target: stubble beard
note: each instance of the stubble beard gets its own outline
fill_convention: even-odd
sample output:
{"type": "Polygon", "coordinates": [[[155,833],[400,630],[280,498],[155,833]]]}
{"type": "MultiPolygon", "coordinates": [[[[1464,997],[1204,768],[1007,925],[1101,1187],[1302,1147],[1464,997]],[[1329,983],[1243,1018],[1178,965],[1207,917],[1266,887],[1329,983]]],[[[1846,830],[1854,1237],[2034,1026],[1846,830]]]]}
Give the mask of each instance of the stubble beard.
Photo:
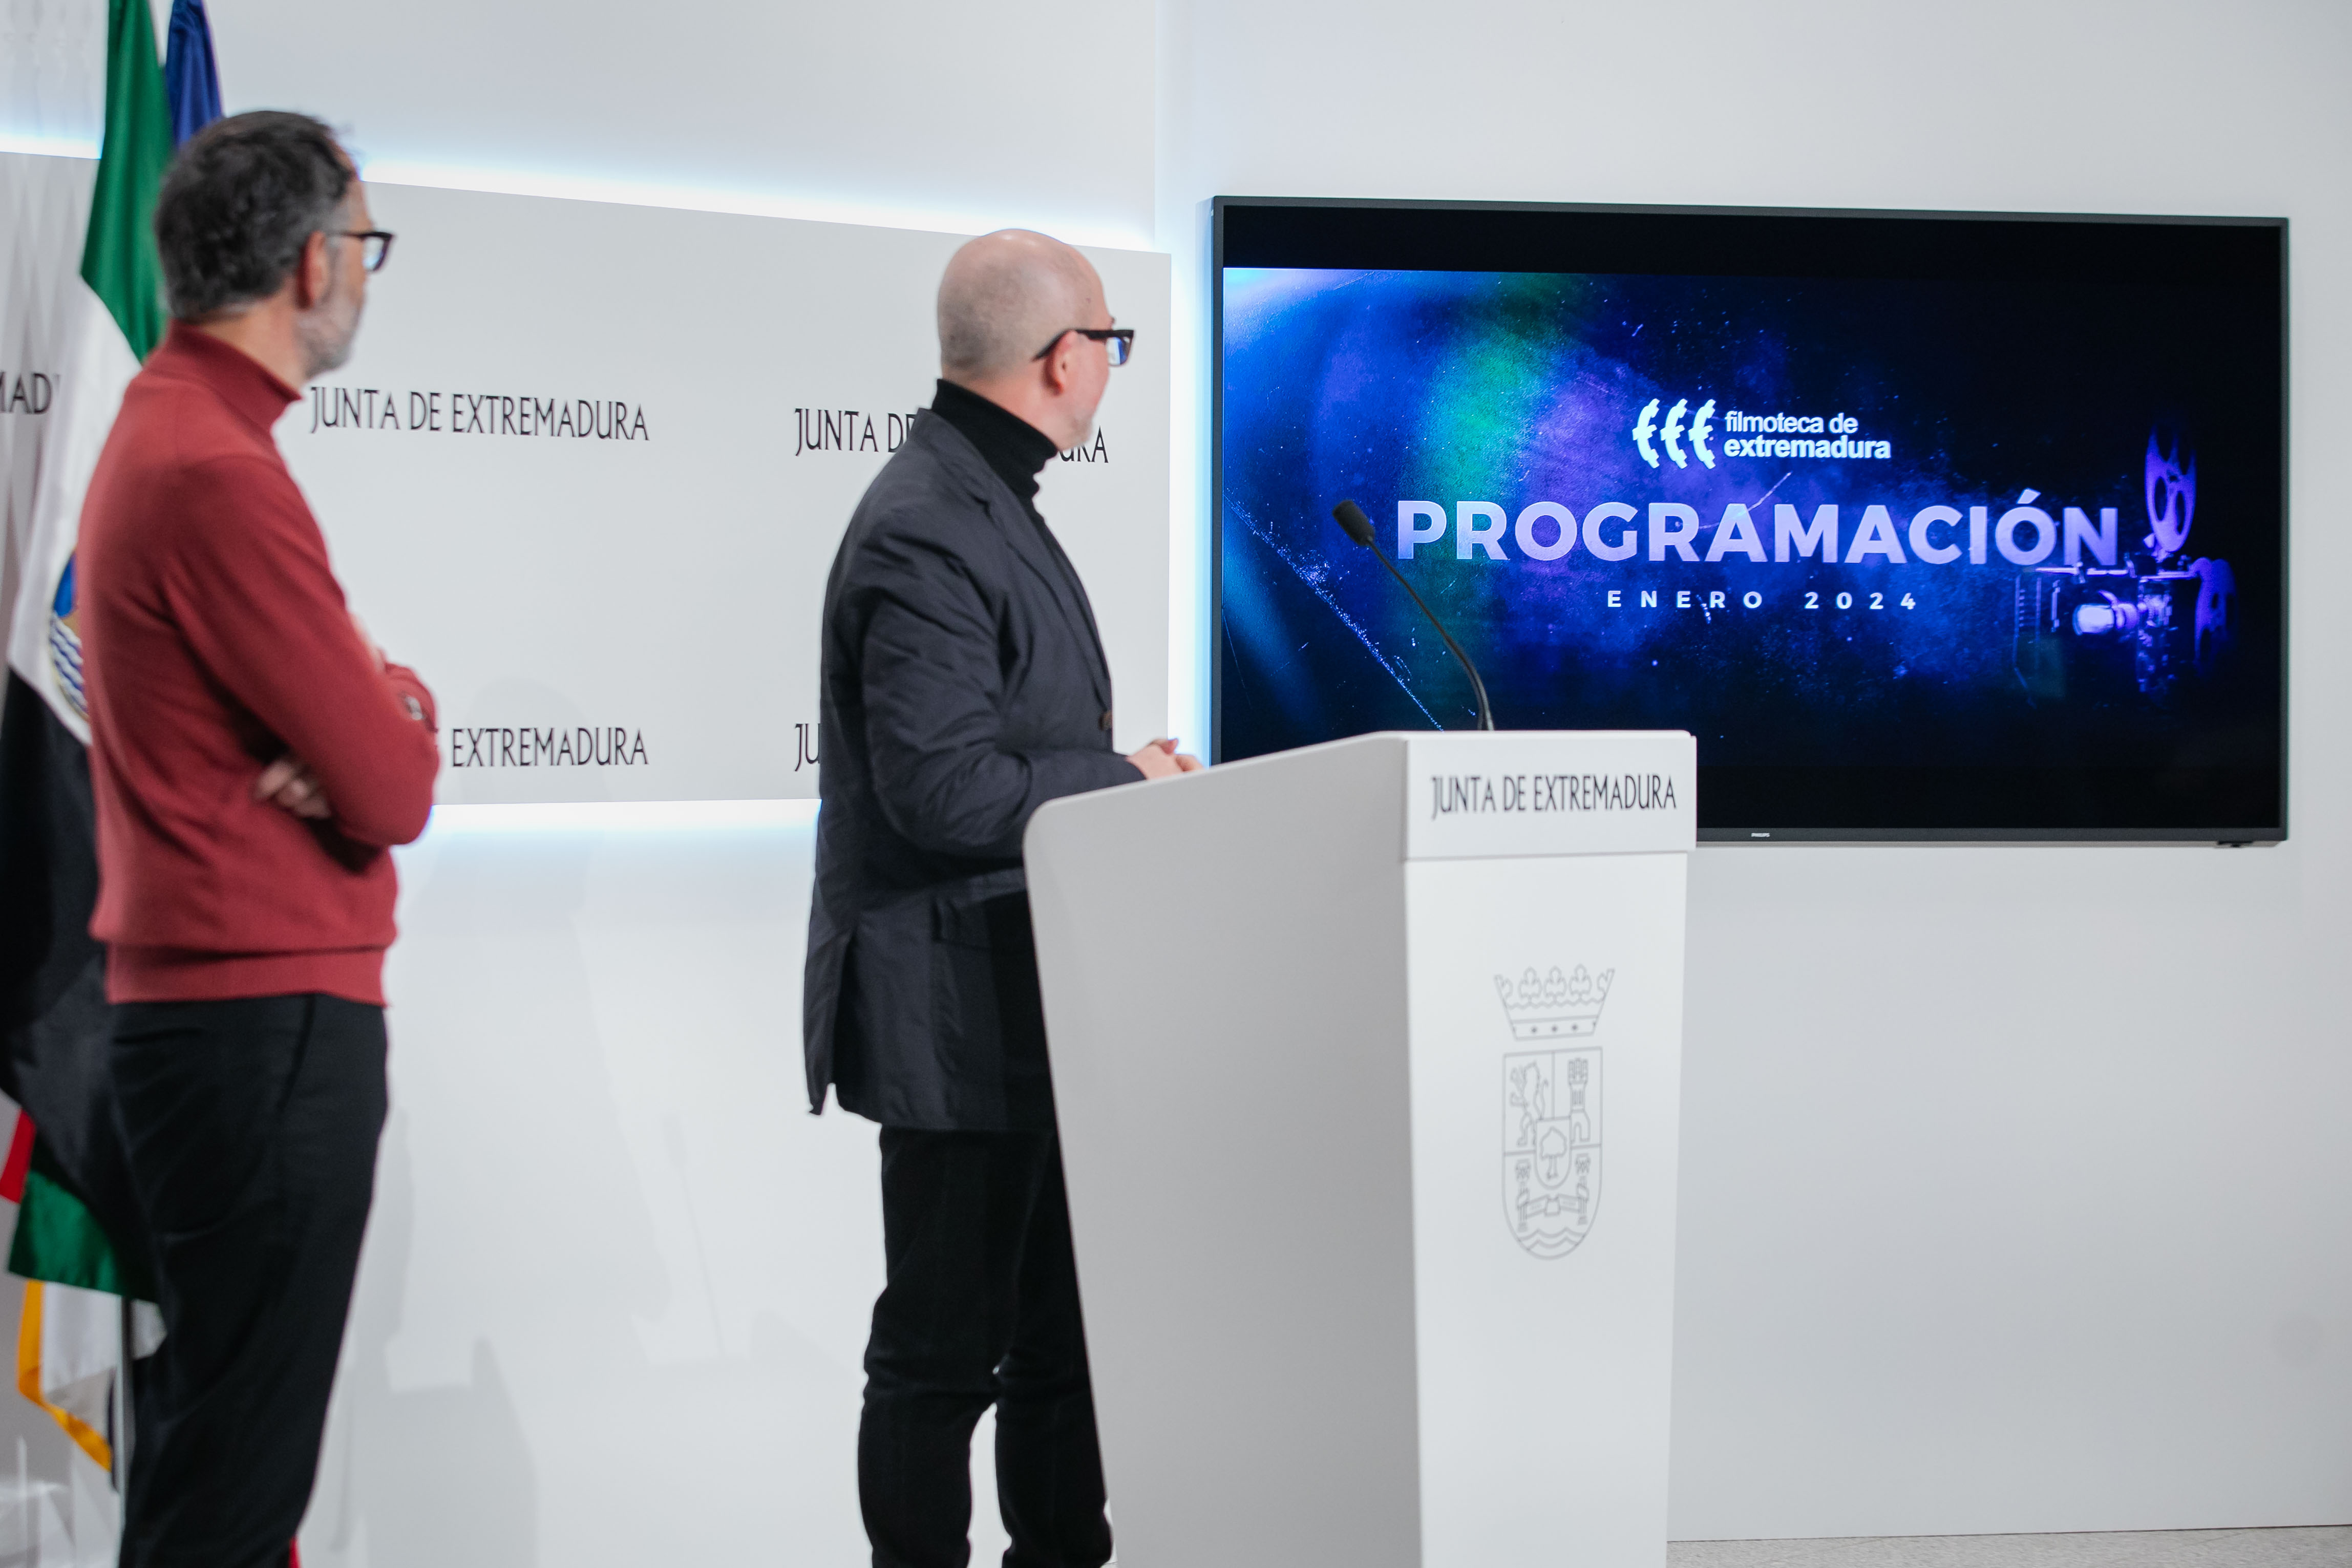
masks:
{"type": "Polygon", "coordinates": [[[356,294],[338,290],[296,319],[296,333],[304,355],[308,380],[341,367],[351,357],[362,310],[356,294]]]}
{"type": "Polygon", "coordinates": [[[1075,420],[1066,427],[1074,432],[1072,439],[1060,445],[1060,450],[1067,450],[1087,445],[1095,433],[1102,394],[1098,392],[1093,405],[1088,407],[1083,418],[1075,420]]]}

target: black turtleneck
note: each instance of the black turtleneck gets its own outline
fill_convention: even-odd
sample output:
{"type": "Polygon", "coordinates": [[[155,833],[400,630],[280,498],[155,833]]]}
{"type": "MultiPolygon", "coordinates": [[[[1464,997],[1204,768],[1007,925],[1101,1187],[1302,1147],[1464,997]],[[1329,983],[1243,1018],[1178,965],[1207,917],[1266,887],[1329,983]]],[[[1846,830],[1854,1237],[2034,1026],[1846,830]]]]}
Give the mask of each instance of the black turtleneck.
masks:
{"type": "Polygon", "coordinates": [[[1051,438],[1024,420],[984,397],[957,384],[940,380],[931,411],[952,426],[971,442],[1034,520],[1040,518],[1034,500],[1039,488],[1037,476],[1057,451],[1051,438]]]}

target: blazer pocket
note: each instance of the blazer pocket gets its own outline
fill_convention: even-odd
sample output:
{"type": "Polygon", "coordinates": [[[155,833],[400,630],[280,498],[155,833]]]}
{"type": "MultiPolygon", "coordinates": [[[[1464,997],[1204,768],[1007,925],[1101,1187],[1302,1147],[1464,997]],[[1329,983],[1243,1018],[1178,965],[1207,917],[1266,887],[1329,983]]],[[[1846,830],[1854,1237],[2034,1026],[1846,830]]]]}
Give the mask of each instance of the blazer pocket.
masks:
{"type": "Polygon", "coordinates": [[[979,877],[936,891],[932,907],[934,942],[929,979],[932,1038],[939,1047],[941,1074],[972,1119],[968,1125],[1032,1128],[1052,1125],[1042,1011],[1024,878],[1014,870],[979,877]]]}
{"type": "Polygon", "coordinates": [[[999,952],[1024,953],[1034,949],[1024,874],[1017,869],[983,874],[940,889],[932,897],[932,933],[934,941],[944,946],[999,952]]]}

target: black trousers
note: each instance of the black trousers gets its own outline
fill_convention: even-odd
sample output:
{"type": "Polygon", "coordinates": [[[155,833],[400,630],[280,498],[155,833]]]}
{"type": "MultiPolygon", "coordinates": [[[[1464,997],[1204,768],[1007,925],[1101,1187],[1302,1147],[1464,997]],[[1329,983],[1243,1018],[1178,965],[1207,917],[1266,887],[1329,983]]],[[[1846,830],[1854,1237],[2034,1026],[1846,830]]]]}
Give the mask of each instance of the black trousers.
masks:
{"type": "Polygon", "coordinates": [[[887,1283],[874,1310],[858,1452],[861,1504],[877,1568],[961,1568],[970,1560],[970,1436],[982,1411],[995,1405],[999,1506],[1011,1540],[1005,1568],[1101,1568],[1111,1549],[1057,1139],[1050,1133],[928,1131],[886,1127],[880,1136],[887,1283]]]}
{"type": "Polygon", "coordinates": [[[385,1036],[382,1008],[313,994],[214,1002],[125,1005],[118,1009],[110,1061],[131,1179],[148,1226],[166,1335],[159,1352],[138,1364],[125,1526],[120,1560],[122,1568],[275,1568],[284,1564],[315,1480],[321,1436],[371,1197],[377,1144],[386,1113],[385,1036]]]}

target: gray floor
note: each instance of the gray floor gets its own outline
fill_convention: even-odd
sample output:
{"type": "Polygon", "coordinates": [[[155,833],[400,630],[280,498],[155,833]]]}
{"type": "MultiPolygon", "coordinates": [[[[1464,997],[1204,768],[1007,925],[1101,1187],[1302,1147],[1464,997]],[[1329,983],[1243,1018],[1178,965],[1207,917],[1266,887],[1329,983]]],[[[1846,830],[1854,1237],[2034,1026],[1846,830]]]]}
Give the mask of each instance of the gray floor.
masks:
{"type": "Polygon", "coordinates": [[[1675,1542],[1668,1549],[1668,1568],[2352,1568],[2352,1526],[2324,1528],[2059,1534],[1675,1542]]]}

